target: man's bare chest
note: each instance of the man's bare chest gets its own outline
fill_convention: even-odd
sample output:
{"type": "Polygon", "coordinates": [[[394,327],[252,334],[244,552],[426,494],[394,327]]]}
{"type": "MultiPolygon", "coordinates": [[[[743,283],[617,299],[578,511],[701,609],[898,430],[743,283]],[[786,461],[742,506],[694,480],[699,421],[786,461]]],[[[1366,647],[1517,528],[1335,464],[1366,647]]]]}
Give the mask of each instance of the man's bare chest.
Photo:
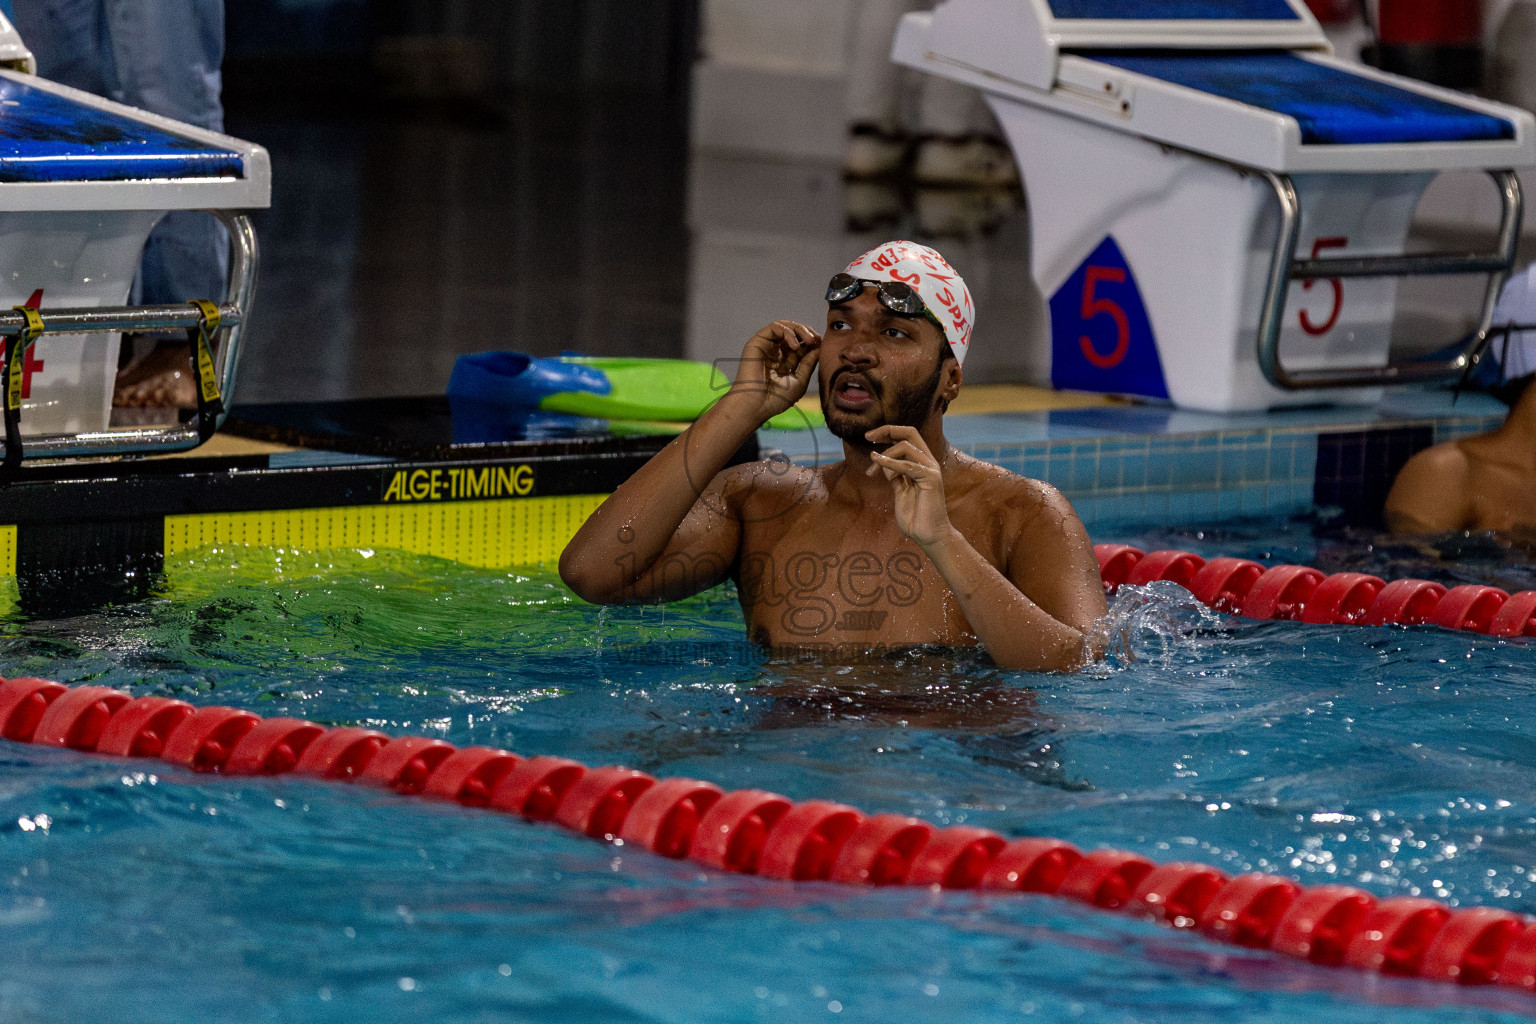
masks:
{"type": "Polygon", "coordinates": [[[741,598],[753,638],[772,643],[853,643],[952,644],[975,642],[951,589],[931,561],[890,522],[864,521],[809,515],[789,529],[746,537],[739,578],[741,598]]]}

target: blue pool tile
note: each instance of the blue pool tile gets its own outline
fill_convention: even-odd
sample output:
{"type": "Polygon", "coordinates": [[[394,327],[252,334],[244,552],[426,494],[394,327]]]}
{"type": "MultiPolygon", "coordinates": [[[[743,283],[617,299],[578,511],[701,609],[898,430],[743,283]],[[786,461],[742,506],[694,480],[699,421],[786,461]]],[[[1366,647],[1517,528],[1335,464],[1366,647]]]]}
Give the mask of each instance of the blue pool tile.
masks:
{"type": "Polygon", "coordinates": [[[1097,460],[1093,486],[1099,491],[1117,491],[1125,487],[1122,477],[1125,456],[1101,452],[1097,460]]]}
{"type": "Polygon", "coordinates": [[[1070,474],[1070,485],[1074,491],[1086,492],[1095,490],[1098,477],[1098,457],[1094,454],[1078,454],[1074,453],[1070,474]]]}
{"type": "Polygon", "coordinates": [[[1268,485],[1260,484],[1246,484],[1238,490],[1239,510],[1243,515],[1258,515],[1267,512],[1268,496],[1268,485]]]}
{"type": "Polygon", "coordinates": [[[1140,523],[1142,519],[1137,495],[1123,495],[1105,499],[1099,515],[1099,522],[1101,527],[1114,524],[1140,523]]]}
{"type": "Polygon", "coordinates": [[[1222,487],[1233,486],[1242,480],[1243,468],[1243,463],[1246,453],[1245,449],[1236,445],[1225,447],[1219,450],[1217,455],[1218,471],[1218,480],[1222,487]]]}
{"type": "Polygon", "coordinates": [[[1128,488],[1142,488],[1148,485],[1147,475],[1148,457],[1144,454],[1127,454],[1121,458],[1121,486],[1128,488]]]}
{"type": "Polygon", "coordinates": [[[1242,513],[1241,492],[1237,490],[1223,490],[1217,493],[1216,518],[1221,519],[1234,518],[1242,513]]]}
{"type": "Polygon", "coordinates": [[[1242,461],[1242,481],[1249,483],[1261,482],[1270,479],[1269,468],[1269,445],[1250,445],[1244,453],[1242,461]]]}
{"type": "Polygon", "coordinates": [[[1270,443],[1267,465],[1267,478],[1270,482],[1291,480],[1293,476],[1296,447],[1294,436],[1278,436],[1270,443]]]}
{"type": "Polygon", "coordinates": [[[1191,497],[1188,517],[1190,522],[1210,522],[1218,518],[1219,512],[1219,493],[1215,491],[1196,491],[1191,493],[1191,497]]]}
{"type": "Polygon", "coordinates": [[[1217,453],[1212,451],[1193,451],[1175,457],[1172,467],[1171,486],[1184,489],[1215,486],[1218,480],[1219,464],[1217,453]]]}
{"type": "Polygon", "coordinates": [[[1175,458],[1171,453],[1158,451],[1154,446],[1153,451],[1147,456],[1146,467],[1145,485],[1150,488],[1166,489],[1171,486],[1173,469],[1175,458]]]}
{"type": "Polygon", "coordinates": [[[1300,483],[1305,483],[1309,491],[1316,477],[1318,454],[1318,443],[1315,435],[1297,437],[1294,459],[1292,479],[1300,483]]]}

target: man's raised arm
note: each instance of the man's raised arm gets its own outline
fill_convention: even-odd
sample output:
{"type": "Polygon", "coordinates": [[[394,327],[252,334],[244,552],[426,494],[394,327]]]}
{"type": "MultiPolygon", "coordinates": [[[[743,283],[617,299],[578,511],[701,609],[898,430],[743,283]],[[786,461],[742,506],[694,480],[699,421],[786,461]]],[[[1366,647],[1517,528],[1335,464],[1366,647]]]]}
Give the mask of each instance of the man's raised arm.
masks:
{"type": "Polygon", "coordinates": [[[777,321],[760,330],[746,345],[736,379],[729,391],[697,421],[616,490],[587,521],[563,551],[558,569],[563,580],[582,599],[601,604],[674,600],[703,590],[724,580],[735,560],[740,538],[739,522],[725,511],[729,497],[717,477],[730,458],[765,421],[789,408],[805,394],[818,360],[819,335],[809,327],[789,321],[777,321]],[[686,555],[686,572],[667,571],[678,554],[686,555]]]}

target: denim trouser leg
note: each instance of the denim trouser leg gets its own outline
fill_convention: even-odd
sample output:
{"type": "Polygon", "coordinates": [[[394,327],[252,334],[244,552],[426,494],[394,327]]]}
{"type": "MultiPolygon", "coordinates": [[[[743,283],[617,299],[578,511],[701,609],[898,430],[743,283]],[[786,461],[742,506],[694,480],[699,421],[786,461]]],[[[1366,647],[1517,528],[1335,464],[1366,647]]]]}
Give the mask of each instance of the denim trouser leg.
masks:
{"type": "MultiPolygon", "coordinates": [[[[223,131],[220,70],[224,47],[224,0],[14,0],[16,27],[38,59],[40,76],[214,131],[223,131]]],[[[179,302],[194,298],[220,299],[225,291],[228,238],[222,226],[207,214],[175,211],[165,217],[148,239],[134,300],[150,304],[179,302]]]]}

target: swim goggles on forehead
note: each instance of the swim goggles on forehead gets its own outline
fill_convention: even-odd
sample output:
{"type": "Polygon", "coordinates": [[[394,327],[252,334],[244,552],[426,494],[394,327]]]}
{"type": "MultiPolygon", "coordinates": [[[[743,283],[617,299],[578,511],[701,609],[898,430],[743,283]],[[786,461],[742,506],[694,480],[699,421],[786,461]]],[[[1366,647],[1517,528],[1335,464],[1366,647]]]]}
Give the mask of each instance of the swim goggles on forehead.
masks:
{"type": "Polygon", "coordinates": [[[859,295],[865,287],[876,287],[879,303],[890,311],[906,316],[922,316],[937,326],[945,337],[943,324],[928,308],[916,290],[904,282],[860,279],[843,271],[833,276],[829,282],[826,293],[826,300],[830,306],[849,301],[859,295]]]}

